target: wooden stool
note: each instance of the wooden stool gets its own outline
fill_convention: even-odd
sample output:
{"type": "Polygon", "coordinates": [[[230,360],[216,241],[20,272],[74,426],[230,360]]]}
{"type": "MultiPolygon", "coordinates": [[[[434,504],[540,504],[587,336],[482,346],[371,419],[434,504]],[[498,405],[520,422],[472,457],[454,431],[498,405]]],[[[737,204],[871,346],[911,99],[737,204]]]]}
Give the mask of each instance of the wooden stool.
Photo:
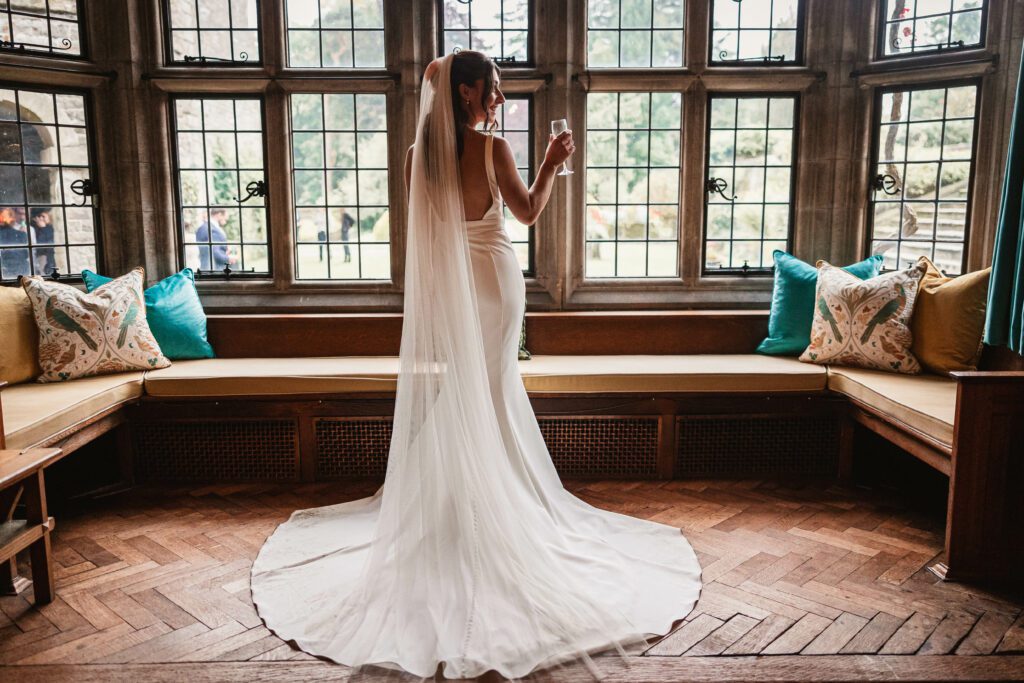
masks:
{"type": "Polygon", "coordinates": [[[37,605],[47,604],[53,600],[54,586],[51,566],[50,533],[54,527],[54,519],[47,514],[43,468],[62,457],[60,448],[35,448],[23,450],[0,450],[0,506],[0,575],[0,593],[16,594],[27,588],[29,582],[17,574],[16,554],[25,548],[29,548],[35,599],[37,605]],[[23,496],[26,510],[25,519],[14,519],[14,511],[23,496]]]}

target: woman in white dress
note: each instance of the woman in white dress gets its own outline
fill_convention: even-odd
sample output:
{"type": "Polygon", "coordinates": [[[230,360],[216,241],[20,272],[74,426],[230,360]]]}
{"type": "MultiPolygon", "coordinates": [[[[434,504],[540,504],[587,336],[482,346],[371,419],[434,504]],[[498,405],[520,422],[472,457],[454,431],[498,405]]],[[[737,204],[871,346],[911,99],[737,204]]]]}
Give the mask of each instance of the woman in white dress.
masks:
{"type": "Polygon", "coordinates": [[[434,61],[424,76],[416,140],[406,164],[409,211],[401,357],[391,444],[384,483],[374,496],[326,507],[297,511],[269,537],[252,567],[252,598],[269,629],[307,652],[355,667],[370,664],[405,670],[421,677],[472,678],[492,669],[509,678],[580,657],[597,677],[602,674],[589,655],[613,647],[624,656],[624,646],[664,633],[690,612],[700,593],[700,568],[693,550],[678,528],[592,507],[561,486],[517,368],[518,335],[525,306],[525,281],[502,221],[502,200],[523,224],[533,223],[547,202],[557,166],[574,151],[571,132],[552,139],[532,188],[527,189],[516,171],[510,147],[504,140],[475,129],[481,124],[490,129],[502,100],[499,71],[485,55],[465,50],[434,61]]]}

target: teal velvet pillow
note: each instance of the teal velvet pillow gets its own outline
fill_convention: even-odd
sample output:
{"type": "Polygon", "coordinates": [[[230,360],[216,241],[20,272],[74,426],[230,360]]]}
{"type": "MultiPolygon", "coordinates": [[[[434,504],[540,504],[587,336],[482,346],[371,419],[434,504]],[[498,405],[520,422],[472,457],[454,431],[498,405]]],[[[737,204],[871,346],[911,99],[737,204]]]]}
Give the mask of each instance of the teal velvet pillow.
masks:
{"type": "MultiPolygon", "coordinates": [[[[147,288],[144,293],[148,323],[152,332],[164,355],[173,360],[208,358],[214,357],[214,352],[207,339],[207,320],[195,286],[193,270],[187,268],[147,288]]],[[[93,291],[112,279],[84,269],[82,274],[88,291],[93,291]]]]}
{"type": "MultiPolygon", "coordinates": [[[[809,344],[814,310],[814,301],[817,278],[817,268],[781,250],[774,250],[774,284],[767,338],[755,349],[758,353],[770,355],[800,355],[809,344]]],[[[874,255],[862,261],[842,268],[862,280],[877,276],[884,258],[880,255],[874,255]]]]}

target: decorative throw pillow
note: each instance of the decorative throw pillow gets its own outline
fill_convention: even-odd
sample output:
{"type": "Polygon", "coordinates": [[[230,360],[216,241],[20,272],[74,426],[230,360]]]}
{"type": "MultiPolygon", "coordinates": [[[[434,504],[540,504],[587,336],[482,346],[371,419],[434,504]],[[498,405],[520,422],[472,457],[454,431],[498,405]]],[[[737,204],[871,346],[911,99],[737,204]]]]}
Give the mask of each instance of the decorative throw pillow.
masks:
{"type": "Polygon", "coordinates": [[[162,353],[147,323],[142,287],[144,279],[143,268],[138,268],[90,293],[84,293],[74,287],[36,277],[23,278],[22,283],[30,301],[39,331],[39,360],[42,371],[38,382],[55,382],[108,373],[167,367],[171,363],[162,353]]]}
{"type": "Polygon", "coordinates": [[[986,305],[991,268],[951,278],[944,276],[928,258],[921,257],[927,267],[916,302],[911,326],[913,337],[912,351],[925,369],[942,374],[954,371],[975,370],[980,359],[986,314],[986,305]]]}
{"type": "Polygon", "coordinates": [[[27,296],[21,287],[0,287],[0,329],[3,333],[3,340],[0,344],[0,380],[13,384],[32,380],[40,374],[38,359],[38,331],[33,316],[32,307],[27,296]]]}
{"type": "Polygon", "coordinates": [[[913,268],[886,273],[866,281],[823,262],[819,268],[811,340],[799,360],[823,364],[849,365],[910,374],[920,373],[920,365],[910,350],[912,339],[910,324],[915,301],[927,265],[920,260],[913,268]]]}
{"type": "MultiPolygon", "coordinates": [[[[795,356],[801,354],[810,341],[817,278],[818,272],[815,267],[781,250],[774,250],[774,284],[767,336],[756,349],[758,353],[770,355],[788,355],[795,356]]],[[[844,270],[863,280],[877,276],[883,260],[882,255],[874,255],[860,262],[845,266],[844,270]]]]}
{"type": "MultiPolygon", "coordinates": [[[[146,289],[144,293],[148,324],[164,355],[173,360],[208,358],[214,357],[214,352],[207,339],[207,319],[195,286],[193,270],[187,268],[162,280],[146,289]]],[[[82,274],[88,291],[92,292],[113,279],[83,269],[82,274]]]]}

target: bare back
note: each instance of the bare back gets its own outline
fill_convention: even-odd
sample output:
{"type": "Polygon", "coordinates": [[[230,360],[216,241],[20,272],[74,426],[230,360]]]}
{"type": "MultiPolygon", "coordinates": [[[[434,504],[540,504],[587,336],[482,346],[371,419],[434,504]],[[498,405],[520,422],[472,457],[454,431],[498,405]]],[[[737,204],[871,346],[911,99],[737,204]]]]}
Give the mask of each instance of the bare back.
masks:
{"type": "Polygon", "coordinates": [[[464,213],[467,221],[480,220],[492,206],[492,198],[487,176],[485,158],[487,135],[476,131],[466,130],[464,134],[464,147],[463,154],[460,160],[460,177],[463,195],[464,213]]]}

